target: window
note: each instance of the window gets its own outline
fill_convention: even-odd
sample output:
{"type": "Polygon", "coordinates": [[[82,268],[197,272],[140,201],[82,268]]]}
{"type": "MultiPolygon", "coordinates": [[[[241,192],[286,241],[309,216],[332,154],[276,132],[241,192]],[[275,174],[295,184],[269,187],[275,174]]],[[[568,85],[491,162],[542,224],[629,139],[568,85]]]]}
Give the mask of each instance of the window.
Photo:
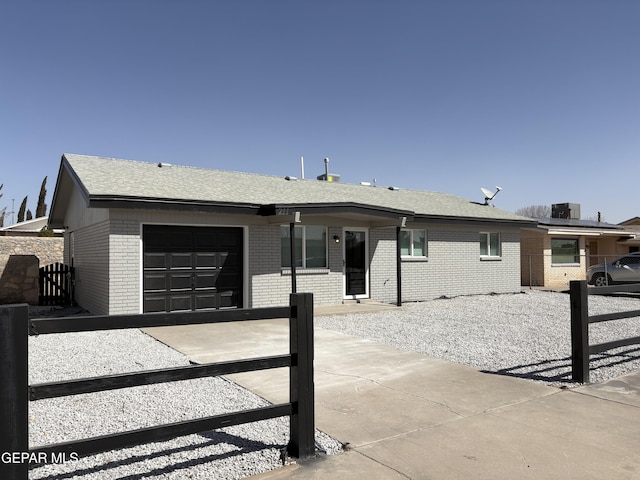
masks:
{"type": "MultiPolygon", "coordinates": [[[[296,267],[307,268],[327,268],[327,231],[326,227],[318,226],[295,226],[294,231],[294,243],[296,262],[296,267]]],[[[289,226],[281,226],[281,267],[286,268],[291,268],[290,232],[289,226]]]]}
{"type": "Polygon", "coordinates": [[[552,264],[565,264],[570,263],[580,264],[579,249],[579,243],[577,238],[551,238],[552,264]]]}
{"type": "Polygon", "coordinates": [[[501,237],[499,232],[480,232],[480,257],[501,257],[501,237]]]}
{"type": "Polygon", "coordinates": [[[632,266],[640,264],[640,256],[627,256],[619,259],[618,261],[620,265],[630,265],[632,266]]]}
{"type": "Polygon", "coordinates": [[[406,257],[427,257],[426,231],[418,229],[408,229],[400,231],[400,246],[401,256],[406,257]]]}

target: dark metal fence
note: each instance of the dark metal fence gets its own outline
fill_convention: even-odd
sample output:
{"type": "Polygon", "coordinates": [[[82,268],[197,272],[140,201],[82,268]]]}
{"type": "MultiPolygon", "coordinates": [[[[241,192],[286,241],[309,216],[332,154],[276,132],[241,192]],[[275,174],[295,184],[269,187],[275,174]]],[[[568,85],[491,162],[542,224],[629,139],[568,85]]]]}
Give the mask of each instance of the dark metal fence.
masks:
{"type": "Polygon", "coordinates": [[[640,285],[636,284],[601,287],[588,287],[586,281],[570,281],[570,288],[572,363],[572,381],[583,383],[589,383],[589,361],[592,354],[600,353],[611,349],[629,345],[640,344],[640,337],[635,337],[598,344],[589,345],[589,324],[635,317],[640,317],[640,310],[628,311],[597,315],[589,315],[588,308],[588,295],[603,295],[628,292],[640,294],[640,285]]]}
{"type": "Polygon", "coordinates": [[[78,457],[146,443],[168,440],[177,437],[224,427],[284,416],[290,416],[290,441],[287,447],[289,455],[301,458],[311,457],[315,452],[314,390],[313,375],[313,295],[308,293],[290,295],[290,306],[270,308],[106,316],[28,319],[28,305],[0,305],[0,424],[4,428],[0,439],[0,452],[10,461],[0,461],[0,478],[23,480],[28,478],[29,458],[63,458],[72,454],[78,457]],[[28,385],[28,336],[41,334],[229,322],[285,318],[289,316],[290,354],[264,357],[81,379],[32,385],[28,385]],[[151,384],[275,368],[290,367],[290,402],[265,407],[73,441],[28,448],[28,401],[151,384]]]}
{"type": "Polygon", "coordinates": [[[74,284],[74,267],[60,263],[54,263],[40,268],[39,271],[39,305],[43,306],[66,305],[72,305],[74,302],[73,288],[74,284]]]}

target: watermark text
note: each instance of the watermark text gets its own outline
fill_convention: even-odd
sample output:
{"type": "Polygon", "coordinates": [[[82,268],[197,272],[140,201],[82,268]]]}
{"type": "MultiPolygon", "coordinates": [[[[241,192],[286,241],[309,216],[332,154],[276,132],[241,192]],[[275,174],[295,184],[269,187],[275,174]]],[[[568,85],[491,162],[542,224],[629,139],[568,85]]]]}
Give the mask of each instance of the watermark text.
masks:
{"type": "Polygon", "coordinates": [[[25,463],[32,464],[62,464],[73,461],[77,461],[79,459],[79,455],[74,452],[3,452],[0,456],[0,463],[7,464],[21,464],[25,463]]]}

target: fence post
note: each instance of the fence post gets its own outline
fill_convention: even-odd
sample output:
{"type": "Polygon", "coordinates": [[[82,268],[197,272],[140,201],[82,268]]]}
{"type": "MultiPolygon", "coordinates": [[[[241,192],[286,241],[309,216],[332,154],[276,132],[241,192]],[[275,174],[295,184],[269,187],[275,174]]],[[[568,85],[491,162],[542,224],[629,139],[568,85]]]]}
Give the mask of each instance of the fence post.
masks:
{"type": "Polygon", "coordinates": [[[589,345],[588,300],[587,281],[570,281],[571,328],[571,345],[572,381],[582,383],[589,383],[589,358],[590,360],[589,345]]]}
{"type": "Polygon", "coordinates": [[[0,453],[3,457],[0,463],[0,478],[16,480],[27,480],[29,462],[20,456],[29,453],[28,433],[28,307],[25,303],[18,305],[0,305],[0,424],[4,432],[0,436],[0,453]]]}
{"type": "Polygon", "coordinates": [[[290,295],[290,305],[292,309],[290,320],[290,353],[292,357],[292,365],[290,369],[290,401],[293,405],[293,412],[290,419],[290,442],[288,446],[289,455],[299,458],[307,458],[315,455],[315,426],[313,369],[314,353],[313,308],[313,295],[309,293],[296,293],[290,295]]]}

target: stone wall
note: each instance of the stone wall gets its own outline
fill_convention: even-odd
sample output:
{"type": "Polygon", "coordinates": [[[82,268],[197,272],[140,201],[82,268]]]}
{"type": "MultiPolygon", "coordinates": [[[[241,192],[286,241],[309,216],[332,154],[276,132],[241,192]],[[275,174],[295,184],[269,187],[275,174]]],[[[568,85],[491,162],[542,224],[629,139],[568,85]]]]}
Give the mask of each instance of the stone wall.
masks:
{"type": "Polygon", "coordinates": [[[11,255],[0,276],[0,304],[4,304],[27,303],[31,305],[37,305],[39,301],[39,263],[38,258],[34,255],[11,255]]]}
{"type": "Polygon", "coordinates": [[[0,304],[19,303],[28,303],[34,305],[38,305],[39,267],[58,262],[63,262],[63,252],[64,246],[63,239],[59,237],[0,236],[0,304]]]}

